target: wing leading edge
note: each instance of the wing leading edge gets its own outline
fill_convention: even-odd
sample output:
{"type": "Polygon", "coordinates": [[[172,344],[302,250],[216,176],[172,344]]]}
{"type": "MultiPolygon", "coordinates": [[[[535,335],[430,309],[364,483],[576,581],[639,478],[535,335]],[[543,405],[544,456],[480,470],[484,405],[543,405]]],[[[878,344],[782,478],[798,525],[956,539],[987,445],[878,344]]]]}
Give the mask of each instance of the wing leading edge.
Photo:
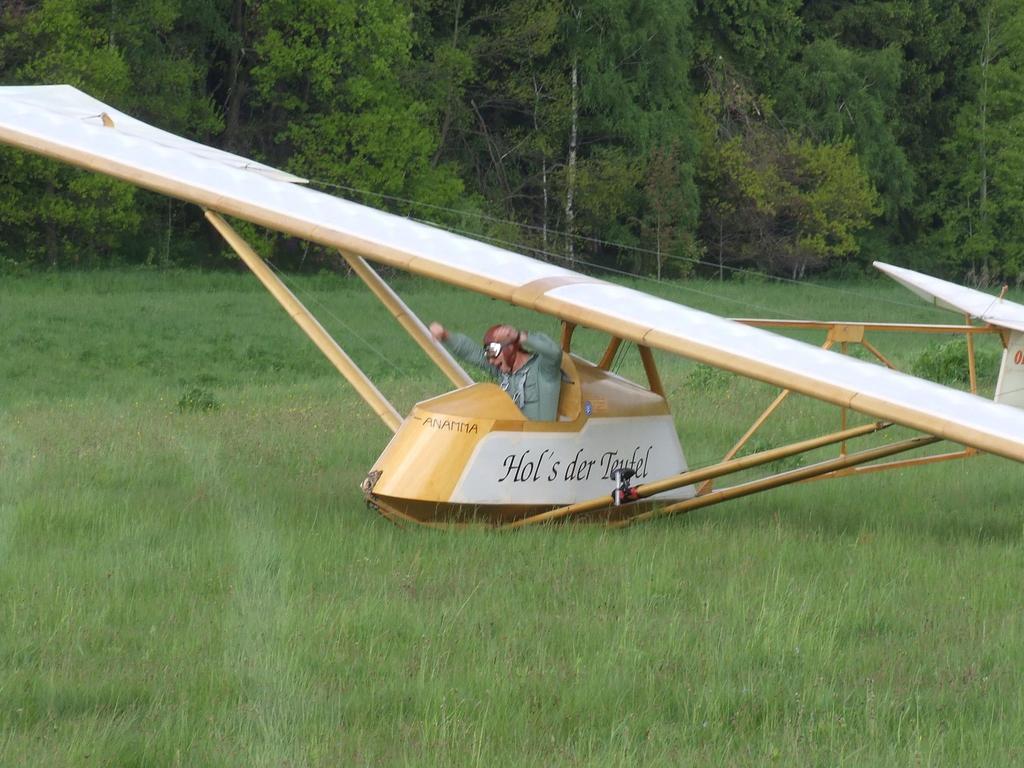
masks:
{"type": "Polygon", "coordinates": [[[977,290],[956,284],[911,270],[876,261],[874,266],[925,300],[947,310],[963,313],[995,326],[1017,331],[1024,332],[1024,306],[977,290]]]}
{"type": "Polygon", "coordinates": [[[938,306],[962,313],[1004,330],[1004,349],[994,396],[994,401],[1024,410],[1024,306],[1008,300],[907,269],[893,266],[880,262],[873,262],[875,266],[926,300],[938,306]]]}
{"type": "Polygon", "coordinates": [[[368,259],[439,280],[682,356],[997,454],[1024,462],[1024,412],[865,362],[538,261],[522,255],[290,183],[290,179],[193,149],[202,146],[177,137],[177,142],[161,141],[156,130],[124,129],[95,120],[97,105],[112,114],[112,109],[90,99],[75,107],[73,98],[52,104],[46,87],[32,88],[0,88],[0,141],[304,239],[363,256],[368,259]]]}

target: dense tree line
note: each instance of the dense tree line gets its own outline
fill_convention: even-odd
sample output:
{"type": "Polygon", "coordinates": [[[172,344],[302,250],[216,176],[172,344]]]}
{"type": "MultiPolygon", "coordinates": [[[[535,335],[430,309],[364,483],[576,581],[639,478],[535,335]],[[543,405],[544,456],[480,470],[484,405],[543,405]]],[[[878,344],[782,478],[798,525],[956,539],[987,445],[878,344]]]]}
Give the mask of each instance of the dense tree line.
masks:
{"type": "MultiPolygon", "coordinates": [[[[6,0],[0,7],[0,84],[69,83],[157,126],[291,170],[326,190],[579,266],[597,265],[659,276],[748,268],[795,276],[828,270],[855,271],[873,257],[894,260],[981,282],[1024,274],[1024,4],[1016,0],[181,0],[6,0]]],[[[135,191],[125,185],[6,149],[0,151],[0,259],[9,264],[65,265],[109,263],[214,264],[223,252],[190,207],[135,191]]],[[[252,231],[281,261],[315,265],[327,255],[252,231]]]]}

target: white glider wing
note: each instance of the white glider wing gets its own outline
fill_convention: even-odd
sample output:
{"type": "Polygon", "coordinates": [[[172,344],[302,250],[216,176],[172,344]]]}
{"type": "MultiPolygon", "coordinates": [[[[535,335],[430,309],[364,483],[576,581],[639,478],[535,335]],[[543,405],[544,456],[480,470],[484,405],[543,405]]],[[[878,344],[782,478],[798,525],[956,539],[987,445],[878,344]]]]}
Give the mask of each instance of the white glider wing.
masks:
{"type": "Polygon", "coordinates": [[[552,315],[561,319],[679,355],[984,450],[1024,462],[1024,412],[965,393],[616,285],[291,183],[296,178],[276,177],[265,168],[182,139],[167,141],[164,132],[141,124],[82,94],[72,98],[65,87],[0,88],[0,141],[292,235],[552,315]],[[105,111],[111,120],[95,119],[105,111]]]}
{"type": "Polygon", "coordinates": [[[955,284],[910,270],[874,261],[875,266],[926,300],[938,306],[965,314],[999,328],[1005,329],[1004,340],[1005,347],[994,397],[995,402],[1005,404],[1024,409],[1024,306],[980,291],[955,284]]]}
{"type": "Polygon", "coordinates": [[[968,315],[994,326],[1024,332],[1024,306],[981,291],[952,283],[911,270],[876,261],[873,265],[930,303],[942,308],[968,315]]]}
{"type": "Polygon", "coordinates": [[[70,86],[64,85],[47,86],[10,86],[1,88],[0,104],[16,101],[24,107],[34,107],[90,125],[100,127],[109,126],[115,128],[123,137],[135,137],[145,141],[149,144],[176,149],[210,161],[223,164],[229,167],[261,173],[278,180],[305,184],[307,180],[246,158],[191,141],[147,124],[117,110],[70,86]]]}

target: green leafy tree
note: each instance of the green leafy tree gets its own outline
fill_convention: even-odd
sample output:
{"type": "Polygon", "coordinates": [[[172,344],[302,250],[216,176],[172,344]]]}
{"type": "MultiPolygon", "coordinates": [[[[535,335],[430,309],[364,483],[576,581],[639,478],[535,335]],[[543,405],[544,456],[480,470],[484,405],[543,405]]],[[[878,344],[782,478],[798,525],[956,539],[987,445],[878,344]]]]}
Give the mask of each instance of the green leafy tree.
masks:
{"type": "MultiPolygon", "coordinates": [[[[817,117],[808,122],[828,131],[830,136],[850,136],[882,198],[885,218],[874,240],[917,253],[915,246],[932,224],[929,211],[932,194],[943,171],[937,148],[953,131],[953,119],[964,98],[965,76],[971,59],[971,29],[979,0],[859,0],[856,4],[839,0],[807,0],[801,12],[806,34],[807,55],[797,58],[795,101],[803,107],[800,90],[810,86],[811,98],[805,101],[817,117]],[[835,117],[846,107],[847,123],[838,134],[835,117]]],[[[780,114],[788,97],[779,97],[780,114]]]]}
{"type": "MultiPolygon", "coordinates": [[[[99,175],[80,172],[49,160],[8,149],[1,149],[0,162],[0,231],[11,233],[4,237],[9,259],[57,265],[85,261],[97,254],[107,257],[116,254],[139,225],[139,217],[134,207],[135,193],[132,187],[99,175]]],[[[0,56],[11,83],[68,83],[113,103],[123,103],[130,88],[130,70],[120,50],[111,43],[107,19],[82,0],[46,0],[30,11],[13,5],[0,12],[0,56]]]]}
{"type": "Polygon", "coordinates": [[[794,161],[792,180],[793,209],[799,226],[796,240],[797,250],[809,258],[798,265],[800,274],[816,260],[837,260],[854,255],[860,250],[856,234],[866,228],[880,211],[879,197],[854,150],[854,142],[848,139],[832,143],[815,144],[807,140],[790,141],[787,147],[794,161]]]}
{"type": "Polygon", "coordinates": [[[412,30],[410,12],[402,3],[270,0],[259,7],[255,48],[257,61],[251,73],[260,105],[268,112],[270,129],[278,145],[274,151],[291,171],[323,182],[441,205],[453,204],[462,188],[451,168],[431,162],[438,143],[426,105],[402,82],[411,65],[412,30]]]}
{"type": "MultiPolygon", "coordinates": [[[[204,92],[207,70],[202,42],[215,18],[214,11],[204,16],[198,0],[150,0],[99,2],[80,0],[47,0],[33,7],[10,5],[0,11],[0,65],[9,81],[30,84],[69,83],[125,111],[167,129],[208,140],[222,128],[213,100],[204,92]]],[[[0,170],[6,192],[0,200],[0,217],[14,234],[6,246],[19,257],[54,265],[95,260],[129,261],[150,258],[171,259],[171,248],[179,248],[178,260],[191,258],[196,224],[187,224],[184,205],[137,192],[131,187],[98,175],[85,173],[40,159],[5,152],[9,159],[0,170]]]]}
{"type": "MultiPolygon", "coordinates": [[[[126,111],[162,128],[208,143],[216,143],[225,128],[221,111],[207,88],[211,49],[224,38],[226,8],[223,2],[201,2],[197,0],[113,0],[109,4],[109,44],[117,48],[129,69],[132,86],[126,96],[126,111]]],[[[135,260],[164,263],[201,263],[205,258],[208,226],[197,207],[154,195],[137,195],[140,224],[133,251],[122,249],[126,256],[135,260]]]]}
{"type": "Polygon", "coordinates": [[[595,260],[628,268],[647,268],[631,255],[623,256],[611,242],[635,245],[655,230],[646,228],[657,216],[653,209],[676,191],[686,202],[674,227],[694,229],[698,201],[693,176],[696,145],[691,127],[693,98],[688,76],[692,52],[689,7],[661,0],[646,0],[638,5],[612,0],[572,4],[559,0],[469,0],[452,4],[429,3],[428,21],[418,23],[424,60],[418,71],[438,73],[436,89],[424,88],[440,118],[441,156],[457,162],[468,185],[482,194],[492,212],[523,227],[503,234],[504,239],[548,253],[559,251],[569,259],[595,260]],[[671,180],[662,166],[660,189],[646,184],[656,150],[674,147],[671,180]]]}
{"type": "Polygon", "coordinates": [[[668,148],[656,147],[652,150],[646,170],[643,189],[645,203],[641,229],[641,240],[645,245],[645,249],[653,258],[656,278],[660,280],[666,273],[666,267],[671,264],[673,276],[689,274],[697,252],[693,231],[696,216],[693,202],[685,195],[685,186],[679,183],[680,173],[677,144],[672,144],[668,148]]]}
{"type": "Polygon", "coordinates": [[[778,81],[786,77],[789,66],[804,44],[801,10],[805,0],[701,0],[697,5],[696,25],[698,33],[695,43],[699,61],[712,62],[721,58],[729,67],[742,70],[760,89],[770,92],[778,81]]]}
{"type": "Polygon", "coordinates": [[[992,0],[983,7],[975,47],[976,61],[969,74],[974,97],[963,105],[957,117],[955,132],[944,146],[941,154],[946,172],[935,198],[934,214],[943,222],[936,236],[941,243],[949,267],[956,272],[968,272],[980,284],[994,278],[1019,278],[1024,272],[1024,7],[1010,0],[992,0]]]}
{"type": "Polygon", "coordinates": [[[704,97],[701,123],[704,146],[701,181],[709,193],[701,228],[702,239],[718,254],[721,266],[751,267],[798,277],[857,254],[859,246],[855,234],[867,226],[878,210],[878,196],[855,155],[852,141],[817,142],[790,132],[775,117],[769,103],[752,92],[742,80],[722,65],[711,81],[712,87],[704,97]],[[729,232],[728,245],[723,233],[729,232]]]}
{"type": "Polygon", "coordinates": [[[440,141],[435,158],[456,163],[468,187],[481,195],[483,206],[506,224],[486,218],[477,229],[483,233],[546,253],[554,247],[553,230],[557,230],[560,213],[558,184],[568,120],[568,85],[564,72],[560,27],[564,11],[561,0],[472,0],[440,4],[418,22],[420,55],[416,71],[420,93],[426,94],[439,127],[440,141]]]}
{"type": "MultiPolygon", "coordinates": [[[[602,233],[589,242],[590,258],[628,268],[636,266],[633,256],[623,256],[599,240],[640,246],[645,224],[657,218],[656,207],[665,203],[644,180],[652,177],[651,162],[663,162],[657,153],[674,146],[673,180],[663,179],[679,192],[679,220],[672,223],[676,231],[695,228],[698,206],[695,172],[697,149],[694,127],[694,97],[688,78],[694,47],[691,35],[692,7],[662,0],[646,0],[638,5],[620,0],[597,0],[579,6],[565,19],[567,60],[572,82],[578,82],[578,94],[570,101],[571,151],[578,154],[575,170],[568,162],[562,176],[566,191],[566,225],[571,239],[576,233],[602,233]],[[592,182],[601,179],[600,187],[592,182]]],[[[665,166],[656,171],[664,176],[665,166]]]]}
{"type": "Polygon", "coordinates": [[[792,67],[790,80],[780,90],[776,101],[780,119],[798,133],[813,137],[818,141],[836,143],[851,139],[861,163],[881,196],[885,217],[895,222],[902,211],[913,204],[914,170],[900,142],[896,106],[900,100],[901,68],[902,60],[899,48],[890,47],[877,51],[858,51],[846,48],[831,40],[819,40],[804,48],[800,62],[792,67]]]}

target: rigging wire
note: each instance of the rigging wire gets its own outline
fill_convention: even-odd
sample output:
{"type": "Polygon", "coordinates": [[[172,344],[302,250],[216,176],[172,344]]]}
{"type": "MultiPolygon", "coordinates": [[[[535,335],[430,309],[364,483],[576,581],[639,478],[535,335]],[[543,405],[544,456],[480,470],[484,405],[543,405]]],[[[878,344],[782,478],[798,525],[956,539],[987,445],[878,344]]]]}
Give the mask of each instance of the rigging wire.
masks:
{"type": "Polygon", "coordinates": [[[626,352],[624,351],[630,346],[636,346],[632,341],[623,340],[623,343],[620,344],[616,351],[609,369],[613,373],[617,373],[619,370],[625,359],[626,352]]]}
{"type": "MultiPolygon", "coordinates": [[[[352,337],[369,349],[397,373],[403,376],[407,375],[408,371],[401,367],[381,352],[374,344],[364,337],[330,309],[325,303],[321,301],[311,292],[303,292],[304,298],[317,306],[319,311],[336,322],[346,331],[347,335],[352,337]]],[[[296,295],[300,292],[294,282],[287,279],[284,272],[279,269],[268,259],[263,259],[292,293],[296,295]]]]}
{"type": "Polygon", "coordinates": [[[985,320],[988,314],[996,305],[1002,301],[1002,295],[996,295],[998,296],[993,296],[990,302],[981,313],[976,316],[981,320],[985,320]]]}
{"type": "Polygon", "coordinates": [[[495,237],[472,232],[420,219],[412,219],[417,222],[444,229],[451,232],[507,248],[514,248],[575,265],[579,265],[636,280],[662,285],[666,285],[679,291],[696,294],[717,301],[735,304],[742,307],[757,309],[777,315],[781,314],[791,319],[801,319],[797,316],[774,308],[770,308],[740,299],[720,295],[710,291],[703,291],[688,285],[672,283],[648,276],[640,275],[582,259],[577,256],[570,259],[563,255],[534,248],[527,247],[495,237]]]}
{"type": "MultiPolygon", "coordinates": [[[[550,234],[567,240],[571,238],[577,242],[608,247],[649,256],[659,256],[657,252],[650,249],[578,234],[570,234],[564,231],[548,229],[535,225],[511,221],[487,214],[448,207],[311,178],[308,182],[313,185],[332,188],[355,194],[373,197],[383,200],[503,225],[510,225],[528,231],[539,232],[546,231],[550,234]]],[[[692,257],[660,254],[670,260],[692,264],[792,285],[849,296],[920,311],[921,305],[858,291],[767,274],[750,269],[725,265],[692,257]]],[[[643,276],[575,258],[571,262],[599,270],[668,285],[675,288],[761,310],[778,311],[737,300],[731,300],[716,294],[691,289],[676,283],[643,276]]],[[[477,233],[450,227],[431,220],[409,217],[415,221],[478,239],[488,239],[495,243],[520,251],[525,250],[550,258],[558,258],[569,261],[567,257],[540,249],[525,247],[521,244],[502,241],[477,233]]],[[[787,315],[792,319],[797,319],[795,315],[787,315]]]]}

